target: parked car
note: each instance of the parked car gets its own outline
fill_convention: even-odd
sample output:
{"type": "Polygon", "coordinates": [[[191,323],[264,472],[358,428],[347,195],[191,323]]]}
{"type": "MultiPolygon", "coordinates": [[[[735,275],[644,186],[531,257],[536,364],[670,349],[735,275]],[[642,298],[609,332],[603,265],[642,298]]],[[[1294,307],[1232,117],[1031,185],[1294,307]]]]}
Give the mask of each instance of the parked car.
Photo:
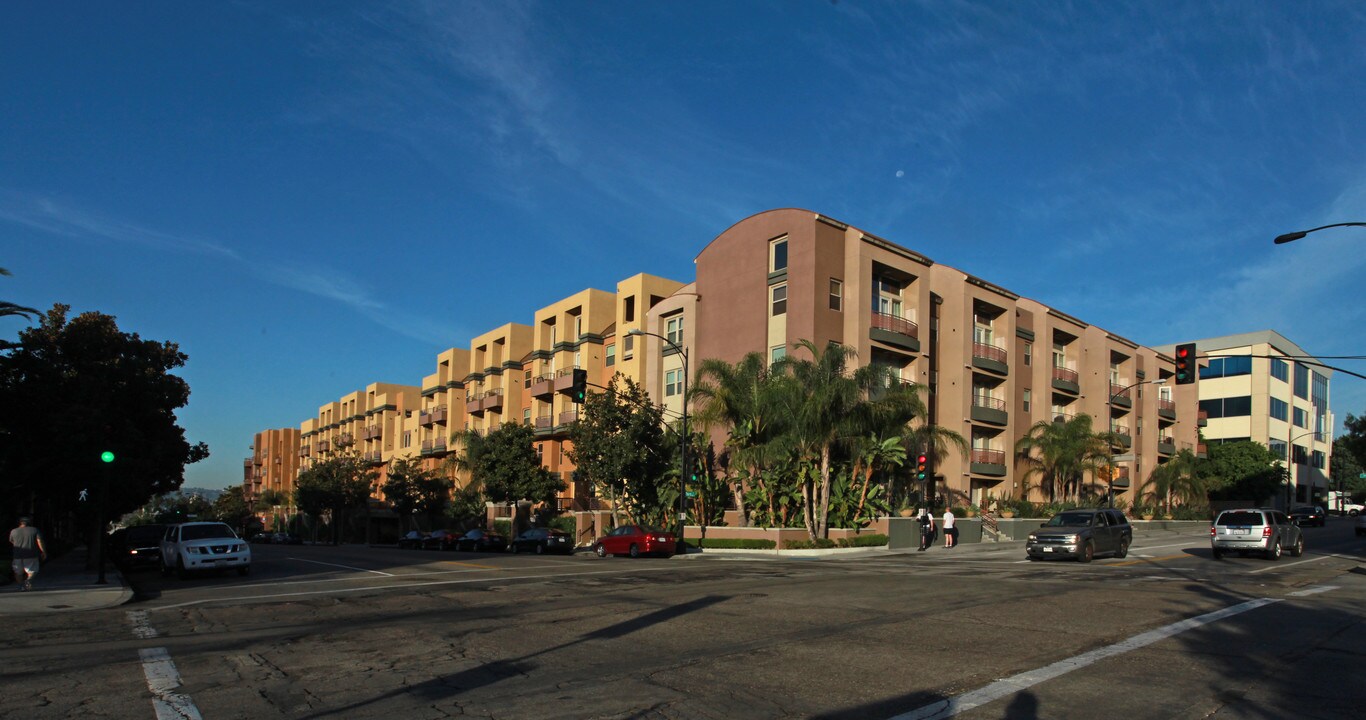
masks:
{"type": "Polygon", "coordinates": [[[108,536],[108,556],[112,562],[129,570],[146,567],[157,567],[160,562],[160,541],[165,532],[165,524],[150,524],[117,529],[108,536]]]}
{"type": "Polygon", "coordinates": [[[1291,508],[1289,515],[1290,519],[1296,524],[1302,527],[1311,525],[1322,527],[1326,525],[1326,511],[1320,506],[1297,506],[1291,508]]]}
{"type": "Polygon", "coordinates": [[[241,576],[249,574],[252,555],[249,544],[238,536],[228,525],[218,522],[189,522],[167,526],[160,543],[161,567],[163,574],[174,572],[183,579],[191,572],[201,570],[235,568],[241,576]]]}
{"type": "Polygon", "coordinates": [[[281,532],[271,534],[271,543],[285,545],[300,545],[304,542],[300,536],[289,533],[281,532]]]}
{"type": "Polygon", "coordinates": [[[1366,513],[1362,513],[1357,515],[1355,523],[1355,536],[1366,536],[1366,513]]]}
{"type": "Polygon", "coordinates": [[[641,525],[624,525],[595,540],[595,552],[600,557],[625,554],[635,557],[645,554],[656,554],[667,556],[674,554],[676,547],[675,537],[672,533],[641,525]]]}
{"type": "Polygon", "coordinates": [[[428,550],[449,550],[453,548],[457,539],[456,535],[448,530],[438,529],[429,534],[421,541],[420,545],[421,549],[428,550]]]}
{"type": "Polygon", "coordinates": [[[424,532],[414,530],[407,533],[398,539],[397,546],[401,549],[418,549],[422,547],[422,542],[428,535],[424,532]]]}
{"type": "Polygon", "coordinates": [[[1118,558],[1125,558],[1132,541],[1132,528],[1121,510],[1103,508],[1069,510],[1058,513],[1037,530],[1030,533],[1026,545],[1027,557],[1031,560],[1041,560],[1048,557],[1063,557],[1074,558],[1083,563],[1088,563],[1097,555],[1108,554],[1118,558]]]}
{"type": "Polygon", "coordinates": [[[523,532],[510,542],[510,550],[515,553],[525,552],[533,552],[537,554],[552,553],[569,554],[573,552],[574,544],[569,534],[559,530],[548,528],[533,528],[523,532]]]}
{"type": "Polygon", "coordinates": [[[1221,559],[1227,552],[1236,552],[1244,556],[1255,552],[1263,555],[1270,560],[1278,560],[1285,549],[1297,557],[1303,554],[1305,545],[1301,529],[1284,513],[1271,508],[1224,510],[1218,515],[1210,529],[1212,553],[1215,559],[1221,559]]]}
{"type": "Polygon", "coordinates": [[[506,537],[496,533],[490,533],[480,529],[474,529],[469,531],[464,535],[455,540],[455,549],[462,551],[493,552],[502,552],[506,550],[508,543],[506,537]]]}

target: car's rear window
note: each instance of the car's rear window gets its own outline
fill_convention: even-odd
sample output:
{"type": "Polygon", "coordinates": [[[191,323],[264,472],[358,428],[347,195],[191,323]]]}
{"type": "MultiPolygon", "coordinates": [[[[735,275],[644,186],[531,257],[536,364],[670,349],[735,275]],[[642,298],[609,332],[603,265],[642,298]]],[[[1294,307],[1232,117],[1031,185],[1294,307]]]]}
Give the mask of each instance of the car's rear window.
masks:
{"type": "Polygon", "coordinates": [[[164,532],[163,526],[159,525],[153,526],[137,526],[128,528],[126,537],[128,543],[135,543],[156,544],[160,539],[164,532]]]}
{"type": "Polygon", "coordinates": [[[182,528],[182,540],[192,540],[226,538],[235,538],[236,536],[230,528],[224,524],[211,524],[207,525],[187,525],[182,528]]]}
{"type": "Polygon", "coordinates": [[[1215,524],[1226,526],[1258,526],[1263,525],[1263,517],[1261,513],[1257,512],[1224,512],[1218,518],[1215,524]]]}

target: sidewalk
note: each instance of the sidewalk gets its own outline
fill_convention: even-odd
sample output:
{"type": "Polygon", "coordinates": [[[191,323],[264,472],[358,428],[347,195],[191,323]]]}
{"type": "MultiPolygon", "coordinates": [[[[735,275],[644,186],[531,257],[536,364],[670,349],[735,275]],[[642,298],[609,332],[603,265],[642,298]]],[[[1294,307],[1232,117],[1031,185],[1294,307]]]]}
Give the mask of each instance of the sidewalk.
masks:
{"type": "Polygon", "coordinates": [[[87,548],[76,547],[63,555],[44,563],[33,583],[35,589],[28,591],[19,591],[7,562],[4,568],[6,582],[0,585],[0,616],[11,615],[90,610],[115,607],[129,601],[133,594],[122,575],[112,563],[106,562],[105,569],[106,585],[97,584],[98,569],[86,570],[87,548]]]}

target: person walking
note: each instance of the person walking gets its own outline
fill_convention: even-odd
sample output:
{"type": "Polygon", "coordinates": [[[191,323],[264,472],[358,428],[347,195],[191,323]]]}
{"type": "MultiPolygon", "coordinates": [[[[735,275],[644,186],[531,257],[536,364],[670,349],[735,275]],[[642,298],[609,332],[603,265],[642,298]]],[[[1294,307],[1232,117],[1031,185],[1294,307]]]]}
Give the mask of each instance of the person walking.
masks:
{"type": "Polygon", "coordinates": [[[16,528],[12,529],[9,534],[9,541],[13,547],[12,554],[12,569],[19,591],[32,590],[32,579],[40,570],[40,561],[46,559],[45,545],[40,532],[30,525],[30,518],[20,517],[16,528]]]}
{"type": "Polygon", "coordinates": [[[955,546],[956,542],[956,538],[955,517],[952,512],[951,508],[946,508],[943,517],[943,529],[945,541],[945,548],[951,548],[955,546]]]}
{"type": "Polygon", "coordinates": [[[918,518],[920,525],[920,542],[919,551],[926,551],[933,542],[934,527],[933,516],[926,509],[921,508],[918,513],[918,518]]]}

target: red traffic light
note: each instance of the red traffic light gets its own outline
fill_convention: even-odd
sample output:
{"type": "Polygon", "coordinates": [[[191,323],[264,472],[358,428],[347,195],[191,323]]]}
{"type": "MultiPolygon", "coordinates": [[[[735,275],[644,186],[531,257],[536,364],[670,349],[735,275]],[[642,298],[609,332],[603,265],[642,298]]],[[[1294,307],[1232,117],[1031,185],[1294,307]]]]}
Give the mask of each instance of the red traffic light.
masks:
{"type": "Polygon", "coordinates": [[[917,464],[924,465],[927,461],[927,455],[922,454],[917,457],[917,464]]]}

